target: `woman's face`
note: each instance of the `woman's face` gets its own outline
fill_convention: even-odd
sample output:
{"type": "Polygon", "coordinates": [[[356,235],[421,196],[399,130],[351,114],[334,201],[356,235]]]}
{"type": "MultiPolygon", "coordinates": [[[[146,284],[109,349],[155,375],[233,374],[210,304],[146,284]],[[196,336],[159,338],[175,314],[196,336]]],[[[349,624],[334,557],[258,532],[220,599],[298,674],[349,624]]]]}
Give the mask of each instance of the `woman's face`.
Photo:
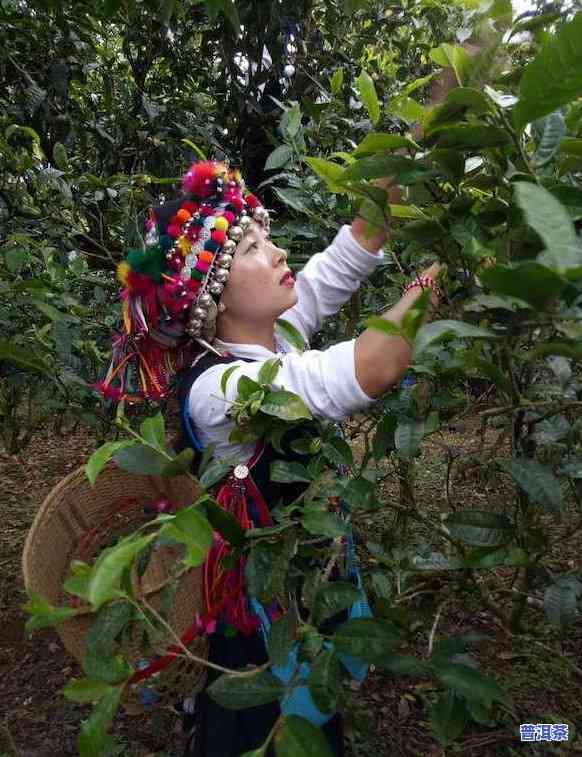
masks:
{"type": "Polygon", "coordinates": [[[236,247],[228,281],[221,299],[231,317],[236,317],[244,320],[259,321],[278,318],[285,311],[296,304],[298,298],[294,288],[295,282],[286,261],[287,256],[285,251],[280,249],[269,240],[268,233],[261,225],[253,221],[244,237],[236,247]]]}

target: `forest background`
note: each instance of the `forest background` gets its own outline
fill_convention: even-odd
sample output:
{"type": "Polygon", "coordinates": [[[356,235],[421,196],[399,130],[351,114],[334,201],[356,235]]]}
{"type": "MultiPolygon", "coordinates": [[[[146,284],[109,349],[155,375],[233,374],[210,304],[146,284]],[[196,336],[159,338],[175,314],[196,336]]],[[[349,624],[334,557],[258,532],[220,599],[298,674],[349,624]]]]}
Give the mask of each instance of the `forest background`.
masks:
{"type": "MultiPolygon", "coordinates": [[[[581,603],[582,492],[580,346],[582,331],[582,17],[580,3],[442,2],[438,0],[205,0],[105,0],[71,3],[0,0],[0,431],[3,448],[0,604],[3,619],[0,747],[8,754],[164,754],[172,737],[166,714],[114,720],[115,743],[107,736],[121,684],[94,673],[68,687],[69,703],[54,694],[81,673],[65,656],[51,630],[25,639],[20,557],[24,536],[43,497],[57,481],[101,446],[132,432],[148,442],[144,417],[159,418],[156,406],[128,410],[123,423],[92,388],[108,365],[111,331],[120,325],[120,306],[115,270],[127,247],[141,244],[146,207],[175,195],[179,178],[193,159],[228,157],[276,215],[272,233],[298,267],[328,243],[359,206],[375,224],[390,218],[395,234],[383,266],[317,338],[320,347],[358,333],[369,319],[397,300],[401,286],[435,257],[446,265],[444,301],[431,325],[422,326],[422,305],[402,327],[415,349],[411,380],[345,429],[350,445],[317,442],[320,461],[350,465],[352,478],[330,482],[351,508],[365,580],[377,619],[336,639],[336,645],[365,656],[377,669],[359,692],[342,689],[337,661],[312,631],[301,636],[316,672],[312,684],[318,703],[329,707],[346,698],[352,754],[565,754],[580,751],[581,603]],[[521,743],[519,726],[524,723],[568,725],[568,741],[521,743]],[[458,84],[439,108],[427,104],[434,75],[443,67],[452,67],[458,84]],[[371,182],[390,174],[403,189],[402,201],[393,206],[371,182]],[[480,37],[482,52],[470,60],[461,45],[480,37]],[[416,123],[424,125],[422,143],[409,136],[416,123]]],[[[270,591],[264,578],[276,564],[283,581],[291,566],[289,530],[297,543],[339,534],[316,495],[321,469],[279,471],[280,475],[312,484],[311,510],[300,521],[285,522],[285,536],[253,545],[265,575],[254,579],[258,594],[270,591]]],[[[278,744],[282,754],[325,754],[306,724],[288,723],[278,744]]],[[[53,610],[32,600],[29,629],[48,627],[57,619],[53,610]]],[[[335,610],[348,606],[354,596],[347,590],[324,601],[335,610]]],[[[246,696],[241,682],[230,681],[227,697],[246,696]]]]}

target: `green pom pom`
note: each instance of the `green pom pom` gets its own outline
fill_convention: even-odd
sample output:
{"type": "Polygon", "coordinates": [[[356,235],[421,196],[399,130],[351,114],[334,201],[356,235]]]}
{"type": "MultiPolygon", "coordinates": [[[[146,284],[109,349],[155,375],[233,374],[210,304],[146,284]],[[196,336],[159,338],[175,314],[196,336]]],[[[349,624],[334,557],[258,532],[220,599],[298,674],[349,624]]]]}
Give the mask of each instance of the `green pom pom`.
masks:
{"type": "Polygon", "coordinates": [[[127,257],[127,261],[133,271],[149,276],[157,283],[162,283],[162,273],[167,269],[167,263],[164,250],[163,250],[159,244],[143,249],[137,249],[129,250],[127,257]]]}

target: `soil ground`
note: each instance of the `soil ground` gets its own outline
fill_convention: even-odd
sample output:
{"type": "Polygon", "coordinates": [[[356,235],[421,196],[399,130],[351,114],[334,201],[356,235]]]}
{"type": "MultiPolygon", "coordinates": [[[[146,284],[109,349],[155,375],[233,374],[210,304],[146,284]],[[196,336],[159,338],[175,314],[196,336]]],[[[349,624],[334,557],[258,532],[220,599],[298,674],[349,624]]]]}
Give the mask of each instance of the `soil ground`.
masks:
{"type": "MultiPolygon", "coordinates": [[[[373,673],[354,697],[347,716],[348,751],[354,757],[473,755],[559,755],[582,754],[582,679],[568,667],[563,655],[582,668],[582,620],[570,629],[562,641],[549,636],[544,648],[508,636],[481,603],[449,590],[446,594],[437,580],[436,588],[408,605],[426,621],[410,639],[409,653],[426,655],[428,634],[438,607],[442,608],[435,638],[471,630],[487,634],[492,641],[480,643],[474,653],[482,669],[492,674],[510,693],[511,705],[497,712],[493,727],[472,726],[444,752],[431,732],[425,704],[437,687],[432,681],[373,673]],[[527,744],[519,742],[519,723],[568,722],[577,735],[567,745],[527,744]]],[[[23,542],[38,507],[52,487],[69,472],[86,461],[93,448],[92,435],[82,429],[59,437],[47,429],[36,434],[30,446],[20,455],[0,457],[0,757],[64,757],[77,754],[76,740],[81,720],[87,716],[88,708],[65,701],[59,692],[68,680],[79,672],[76,663],[66,655],[54,630],[37,632],[31,640],[24,637],[25,613],[20,609],[25,600],[20,564],[23,542]]],[[[497,474],[484,477],[463,463],[468,452],[479,452],[478,423],[475,417],[437,434],[426,441],[416,467],[420,512],[437,514],[451,507],[500,510],[509,500],[508,483],[497,474]],[[451,476],[448,502],[443,483],[446,479],[446,448],[452,448],[458,457],[457,474],[451,476]]],[[[181,757],[183,745],[176,716],[171,711],[135,717],[119,715],[114,730],[124,746],[119,757],[181,757]]],[[[549,517],[544,525],[556,544],[545,566],[549,571],[580,568],[581,539],[563,540],[570,522],[566,515],[561,522],[549,517]]],[[[404,525],[387,515],[384,522],[364,523],[359,536],[377,542],[386,530],[400,531],[404,525]]],[[[535,601],[527,610],[527,625],[541,627],[544,614],[535,601]]],[[[395,476],[389,476],[384,485],[383,500],[397,501],[398,489],[395,476]]],[[[508,570],[487,571],[487,579],[493,588],[502,586],[508,570]]],[[[424,526],[412,525],[415,537],[430,542],[433,536],[424,526]]],[[[499,454],[503,441],[488,440],[492,453],[499,454]]]]}

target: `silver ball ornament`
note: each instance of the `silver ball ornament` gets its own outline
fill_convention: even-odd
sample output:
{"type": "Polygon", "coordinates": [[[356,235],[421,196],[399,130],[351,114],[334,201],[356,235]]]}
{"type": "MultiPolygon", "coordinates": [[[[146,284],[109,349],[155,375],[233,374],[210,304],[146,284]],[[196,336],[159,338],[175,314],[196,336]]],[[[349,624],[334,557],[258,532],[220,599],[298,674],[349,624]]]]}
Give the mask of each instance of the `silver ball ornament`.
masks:
{"type": "Polygon", "coordinates": [[[209,287],[209,291],[214,295],[218,295],[222,294],[223,288],[224,290],[223,284],[217,281],[215,281],[211,283],[209,287]]]}
{"type": "Polygon", "coordinates": [[[224,244],[222,248],[223,253],[228,254],[232,254],[234,251],[236,247],[236,242],[230,239],[228,239],[224,244]]]}
{"type": "Polygon", "coordinates": [[[213,301],[211,295],[205,292],[198,297],[198,305],[202,308],[208,308],[211,304],[213,301]]]}
{"type": "Polygon", "coordinates": [[[219,266],[226,269],[230,267],[232,263],[233,259],[232,255],[223,253],[218,257],[217,262],[219,266]]]}
{"type": "Polygon", "coordinates": [[[226,283],[228,279],[230,274],[228,270],[224,269],[219,269],[216,273],[214,279],[217,282],[221,284],[225,284],[226,283]]]}
{"type": "Polygon", "coordinates": [[[244,235],[243,229],[239,226],[233,226],[229,231],[229,238],[236,243],[240,242],[244,235]]]}
{"type": "Polygon", "coordinates": [[[203,321],[206,319],[207,315],[207,310],[204,308],[198,306],[194,308],[192,312],[192,316],[193,318],[198,320],[203,321]]]}
{"type": "Polygon", "coordinates": [[[238,223],[241,228],[245,231],[248,229],[251,223],[251,218],[247,215],[243,216],[241,216],[238,223]]]}
{"type": "Polygon", "coordinates": [[[186,329],[187,333],[191,336],[199,336],[201,333],[203,325],[201,321],[196,319],[193,319],[188,322],[186,329]]]}
{"type": "Polygon", "coordinates": [[[287,64],[284,68],[284,76],[289,79],[293,77],[295,74],[295,68],[296,67],[291,64],[287,64]]]}

